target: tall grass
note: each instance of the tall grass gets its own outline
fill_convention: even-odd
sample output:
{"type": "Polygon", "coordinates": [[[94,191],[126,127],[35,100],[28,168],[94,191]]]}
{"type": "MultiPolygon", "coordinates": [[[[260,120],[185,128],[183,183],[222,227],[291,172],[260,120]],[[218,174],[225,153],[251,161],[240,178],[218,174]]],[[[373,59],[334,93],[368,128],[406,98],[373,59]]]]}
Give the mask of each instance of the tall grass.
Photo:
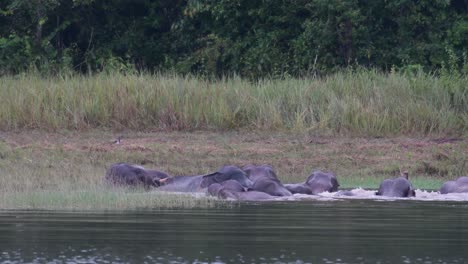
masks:
{"type": "Polygon", "coordinates": [[[263,80],[252,82],[236,77],[213,81],[190,76],[183,76],[168,74],[134,74],[106,73],[90,76],[69,75],[45,77],[34,74],[25,75],[0,77],[0,129],[5,130],[25,128],[36,128],[48,130],[61,129],[82,129],[100,127],[142,129],[165,129],[176,130],[250,128],[261,129],[313,131],[374,136],[412,134],[465,134],[468,127],[468,77],[459,75],[436,76],[423,73],[408,75],[397,73],[385,74],[370,70],[346,71],[322,78],[287,78],[280,80],[263,80]]]}

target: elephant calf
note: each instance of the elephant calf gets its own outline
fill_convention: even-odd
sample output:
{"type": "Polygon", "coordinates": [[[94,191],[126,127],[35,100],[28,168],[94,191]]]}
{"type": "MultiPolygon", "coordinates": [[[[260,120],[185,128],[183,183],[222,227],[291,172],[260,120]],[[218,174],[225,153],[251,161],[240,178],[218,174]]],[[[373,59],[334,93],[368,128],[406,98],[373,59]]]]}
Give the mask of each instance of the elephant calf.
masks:
{"type": "Polygon", "coordinates": [[[296,184],[284,184],[285,188],[287,189],[293,194],[299,193],[300,194],[309,194],[309,195],[313,194],[312,191],[312,189],[305,183],[298,183],[296,184]]]}
{"type": "Polygon", "coordinates": [[[323,172],[319,170],[313,172],[308,177],[304,183],[294,184],[286,184],[285,187],[292,193],[311,194],[315,195],[324,192],[335,192],[338,190],[339,184],[335,175],[331,172],[323,172]]]}
{"type": "Polygon", "coordinates": [[[286,189],[278,178],[272,167],[268,165],[255,166],[253,165],[249,165],[243,168],[246,173],[248,177],[253,181],[253,186],[248,190],[262,192],[274,196],[288,196],[292,195],[290,191],[286,189]]]}
{"type": "Polygon", "coordinates": [[[214,183],[208,187],[207,191],[209,195],[217,197],[221,199],[230,199],[242,201],[258,201],[271,200],[275,198],[275,196],[270,195],[264,192],[254,191],[237,191],[232,189],[232,186],[226,185],[228,186],[224,186],[218,183],[214,183]]]}
{"type": "Polygon", "coordinates": [[[376,193],[376,195],[391,197],[415,197],[415,191],[412,186],[410,182],[406,177],[402,176],[395,179],[387,179],[382,182],[379,187],[379,189],[376,193]]]}
{"type": "Polygon", "coordinates": [[[169,177],[169,175],[163,172],[156,170],[152,170],[146,169],[140,166],[124,163],[116,163],[111,165],[109,169],[106,171],[105,180],[109,183],[113,185],[128,186],[142,186],[146,188],[155,187],[159,187],[161,179],[165,179],[169,177]]]}
{"type": "Polygon", "coordinates": [[[449,181],[445,182],[439,190],[440,194],[457,193],[468,193],[468,176],[463,176],[454,181],[449,181]]]}

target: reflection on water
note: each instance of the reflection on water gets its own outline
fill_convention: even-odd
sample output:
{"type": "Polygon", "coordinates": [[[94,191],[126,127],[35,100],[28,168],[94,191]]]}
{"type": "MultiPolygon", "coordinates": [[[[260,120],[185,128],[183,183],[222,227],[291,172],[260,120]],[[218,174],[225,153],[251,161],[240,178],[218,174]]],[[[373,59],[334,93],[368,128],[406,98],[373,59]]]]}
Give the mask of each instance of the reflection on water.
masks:
{"type": "Polygon", "coordinates": [[[117,212],[65,212],[43,211],[0,211],[0,263],[466,263],[468,253],[468,204],[460,202],[440,202],[346,200],[342,201],[306,201],[242,204],[238,207],[226,209],[152,210],[117,212]]]}

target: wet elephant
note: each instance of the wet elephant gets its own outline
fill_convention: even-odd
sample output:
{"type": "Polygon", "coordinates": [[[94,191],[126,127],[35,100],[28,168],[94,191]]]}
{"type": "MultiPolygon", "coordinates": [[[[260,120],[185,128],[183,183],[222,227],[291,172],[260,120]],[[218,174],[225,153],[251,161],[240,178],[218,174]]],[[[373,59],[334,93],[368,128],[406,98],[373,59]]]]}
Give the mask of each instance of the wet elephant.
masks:
{"type": "Polygon", "coordinates": [[[169,178],[162,181],[163,186],[158,189],[165,191],[186,192],[198,192],[202,191],[207,188],[211,185],[215,183],[220,183],[230,180],[236,181],[241,185],[246,188],[252,187],[252,183],[250,179],[248,179],[245,172],[239,168],[234,166],[224,166],[216,172],[204,175],[190,176],[178,176],[169,178]]]}
{"type": "Polygon", "coordinates": [[[263,192],[273,196],[288,196],[292,195],[290,191],[286,189],[278,178],[275,172],[271,166],[267,165],[263,165],[259,166],[250,165],[243,168],[246,173],[248,177],[253,181],[253,186],[248,190],[263,192]]]}
{"type": "Polygon", "coordinates": [[[237,191],[230,190],[226,188],[222,185],[218,183],[214,183],[209,186],[207,190],[207,194],[221,199],[237,199],[235,195],[233,194],[237,191]]]}
{"type": "Polygon", "coordinates": [[[339,184],[338,182],[335,174],[331,172],[323,172],[319,170],[317,170],[312,173],[307,179],[305,183],[305,184],[311,188],[312,192],[312,194],[316,194],[324,192],[335,192],[338,190],[339,184]]]}
{"type": "Polygon", "coordinates": [[[252,165],[248,165],[242,168],[247,174],[248,178],[254,182],[258,179],[263,178],[267,178],[279,182],[279,180],[273,168],[269,165],[262,165],[258,166],[252,165]]]}
{"type": "Polygon", "coordinates": [[[225,189],[236,192],[242,192],[246,191],[247,188],[241,185],[238,181],[234,180],[226,180],[228,181],[221,182],[221,184],[225,189]]]}
{"type": "Polygon", "coordinates": [[[117,163],[111,165],[109,169],[106,171],[105,180],[109,183],[113,185],[126,186],[142,186],[146,188],[154,187],[158,187],[160,179],[165,179],[169,177],[169,175],[163,172],[156,170],[152,170],[136,165],[124,163],[117,163]]]}
{"type": "Polygon", "coordinates": [[[262,192],[269,194],[273,196],[289,196],[293,194],[281,184],[281,182],[272,180],[267,178],[259,178],[253,183],[252,188],[248,189],[250,190],[262,192]]]}
{"type": "Polygon", "coordinates": [[[319,170],[313,172],[308,177],[304,183],[294,184],[285,184],[285,186],[291,193],[310,194],[315,195],[324,192],[335,192],[338,190],[339,184],[335,175],[331,172],[323,172],[319,170]]]}
{"type": "Polygon", "coordinates": [[[254,191],[243,191],[239,192],[234,190],[231,190],[218,183],[216,183],[209,186],[207,191],[209,195],[217,197],[221,199],[227,199],[243,201],[262,201],[275,199],[276,197],[268,194],[264,192],[254,191]]]}
{"type": "Polygon", "coordinates": [[[449,181],[445,182],[439,190],[440,194],[457,193],[468,193],[468,176],[463,176],[454,181],[449,181]]]}
{"type": "Polygon", "coordinates": [[[376,195],[391,197],[415,197],[415,191],[412,186],[410,182],[407,178],[402,176],[394,179],[387,179],[382,182],[379,187],[379,189],[376,193],[376,195]]]}
{"type": "Polygon", "coordinates": [[[309,186],[304,183],[298,183],[296,184],[284,184],[285,188],[287,189],[293,194],[299,193],[300,194],[312,194],[312,190],[309,186]]]}

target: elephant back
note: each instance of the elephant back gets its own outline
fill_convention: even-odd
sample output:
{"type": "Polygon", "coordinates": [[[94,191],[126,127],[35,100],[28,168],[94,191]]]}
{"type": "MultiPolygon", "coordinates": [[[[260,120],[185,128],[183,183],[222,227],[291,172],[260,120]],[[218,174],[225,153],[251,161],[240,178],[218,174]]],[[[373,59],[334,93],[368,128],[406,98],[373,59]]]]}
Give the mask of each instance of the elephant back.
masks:
{"type": "Polygon", "coordinates": [[[380,184],[378,192],[375,194],[378,195],[392,197],[413,197],[415,196],[415,192],[409,180],[404,177],[399,177],[395,179],[387,179],[385,180],[380,184]]]}

